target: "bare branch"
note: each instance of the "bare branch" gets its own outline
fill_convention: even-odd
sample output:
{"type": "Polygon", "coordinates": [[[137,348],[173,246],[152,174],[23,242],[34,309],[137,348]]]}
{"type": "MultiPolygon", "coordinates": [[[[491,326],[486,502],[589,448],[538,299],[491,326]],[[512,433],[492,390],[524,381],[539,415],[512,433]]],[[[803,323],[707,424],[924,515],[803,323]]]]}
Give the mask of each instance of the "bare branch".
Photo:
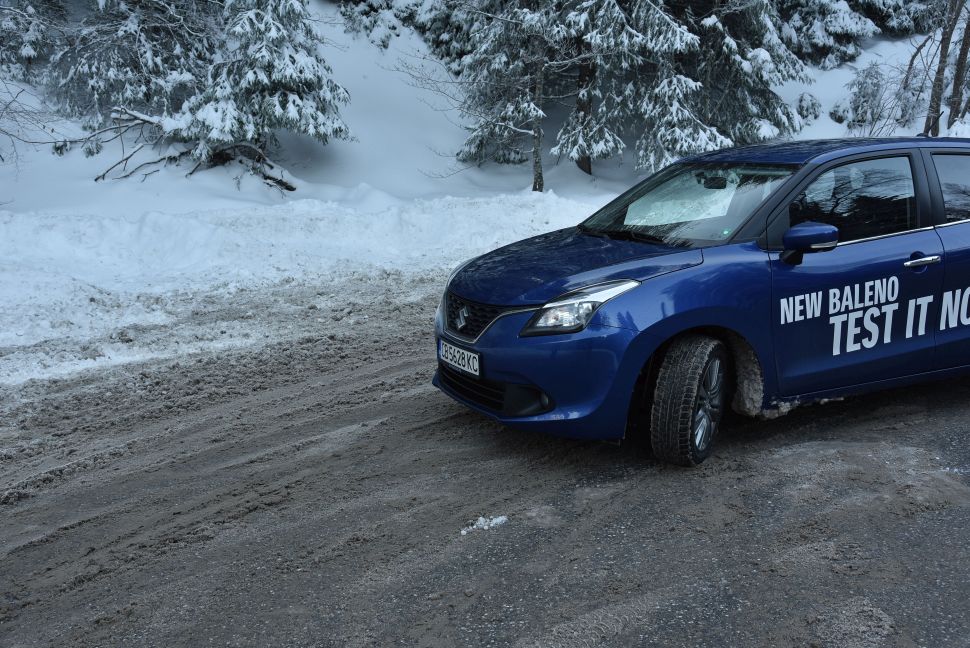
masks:
{"type": "Polygon", "coordinates": [[[144,145],[139,145],[129,154],[123,157],[109,167],[95,178],[96,182],[104,180],[111,171],[119,166],[126,168],[129,160],[140,151],[144,148],[144,145]]]}

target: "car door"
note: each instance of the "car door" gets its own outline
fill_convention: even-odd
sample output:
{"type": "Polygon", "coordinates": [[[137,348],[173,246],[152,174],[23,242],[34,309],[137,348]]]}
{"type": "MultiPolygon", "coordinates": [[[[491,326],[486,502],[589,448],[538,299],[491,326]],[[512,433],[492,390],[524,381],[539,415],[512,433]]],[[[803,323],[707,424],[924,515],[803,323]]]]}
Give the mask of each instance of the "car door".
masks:
{"type": "Polygon", "coordinates": [[[867,157],[855,156],[821,166],[792,191],[791,199],[774,213],[767,230],[772,272],[772,324],[776,367],[781,395],[794,396],[905,376],[932,369],[939,296],[943,282],[942,243],[932,226],[930,205],[922,158],[918,151],[895,151],[867,157]],[[839,244],[833,249],[787,259],[780,251],[783,233],[791,226],[805,220],[830,224],[840,229],[839,244]]]}
{"type": "Polygon", "coordinates": [[[955,149],[924,151],[924,160],[928,173],[934,211],[938,216],[937,232],[941,239],[944,252],[945,266],[939,317],[934,323],[937,329],[937,368],[950,368],[970,364],[970,151],[955,149]]]}

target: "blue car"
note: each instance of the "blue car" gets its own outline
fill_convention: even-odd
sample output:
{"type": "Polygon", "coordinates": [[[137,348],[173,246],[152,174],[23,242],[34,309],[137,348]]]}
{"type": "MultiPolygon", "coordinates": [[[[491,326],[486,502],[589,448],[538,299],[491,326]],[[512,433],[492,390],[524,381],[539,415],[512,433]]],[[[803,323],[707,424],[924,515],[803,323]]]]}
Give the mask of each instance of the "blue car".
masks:
{"type": "Polygon", "coordinates": [[[619,440],[639,435],[659,458],[680,465],[697,465],[709,456],[726,407],[751,417],[782,414],[795,404],[950,376],[970,368],[970,140],[918,138],[805,141],[727,149],[682,160],[641,182],[578,225],[515,243],[463,263],[450,277],[435,319],[438,364],[433,383],[453,398],[514,428],[584,439],[619,440]]]}

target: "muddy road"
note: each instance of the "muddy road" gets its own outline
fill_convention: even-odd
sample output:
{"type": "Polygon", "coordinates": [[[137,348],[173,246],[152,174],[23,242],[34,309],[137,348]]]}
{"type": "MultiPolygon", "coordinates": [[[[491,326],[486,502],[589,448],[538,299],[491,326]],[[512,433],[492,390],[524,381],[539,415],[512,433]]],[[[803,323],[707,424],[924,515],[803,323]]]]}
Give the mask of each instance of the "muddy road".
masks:
{"type": "Polygon", "coordinates": [[[970,380],[953,381],[805,408],[772,422],[736,420],[706,464],[692,470],[664,467],[628,448],[513,433],[457,405],[430,387],[434,349],[429,327],[433,298],[399,307],[392,322],[367,312],[353,328],[330,320],[316,333],[257,349],[228,351],[118,368],[6,390],[0,401],[0,646],[761,646],[969,646],[970,627],[970,380]],[[503,526],[460,533],[480,516],[508,516],[503,526]]]}

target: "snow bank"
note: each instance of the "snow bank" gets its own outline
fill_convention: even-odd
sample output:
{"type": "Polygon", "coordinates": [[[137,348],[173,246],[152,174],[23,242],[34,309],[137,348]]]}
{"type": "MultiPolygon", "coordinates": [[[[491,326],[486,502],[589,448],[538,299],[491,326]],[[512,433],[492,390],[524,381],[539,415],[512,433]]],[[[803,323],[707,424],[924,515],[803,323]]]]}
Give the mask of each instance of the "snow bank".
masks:
{"type": "Polygon", "coordinates": [[[574,224],[594,209],[589,203],[562,199],[553,194],[526,193],[477,198],[449,197],[398,203],[371,213],[337,203],[302,199],[278,205],[181,213],[149,211],[127,215],[22,213],[0,211],[0,256],[5,270],[0,279],[8,292],[22,283],[10,273],[54,275],[108,289],[149,292],[206,287],[221,282],[254,282],[340,271],[357,271],[392,268],[419,271],[451,265],[463,259],[526,236],[574,224]]]}
{"type": "MultiPolygon", "coordinates": [[[[79,362],[75,352],[70,362],[37,363],[37,355],[20,353],[27,346],[115,337],[128,326],[163,325],[210,295],[228,296],[243,290],[250,293],[284,282],[361,286],[383,272],[397,272],[403,277],[396,296],[404,301],[418,298],[431,289],[427,282],[410,280],[444,274],[459,262],[516,240],[574,224],[593,211],[596,205],[546,194],[523,193],[474,198],[449,197],[401,202],[371,212],[332,202],[299,200],[279,205],[180,213],[149,211],[127,215],[0,212],[0,383],[18,382],[100,364],[142,360],[153,355],[122,344],[107,358],[103,346],[89,362],[79,362]]],[[[196,344],[180,347],[183,352],[207,347],[196,344]]]]}

